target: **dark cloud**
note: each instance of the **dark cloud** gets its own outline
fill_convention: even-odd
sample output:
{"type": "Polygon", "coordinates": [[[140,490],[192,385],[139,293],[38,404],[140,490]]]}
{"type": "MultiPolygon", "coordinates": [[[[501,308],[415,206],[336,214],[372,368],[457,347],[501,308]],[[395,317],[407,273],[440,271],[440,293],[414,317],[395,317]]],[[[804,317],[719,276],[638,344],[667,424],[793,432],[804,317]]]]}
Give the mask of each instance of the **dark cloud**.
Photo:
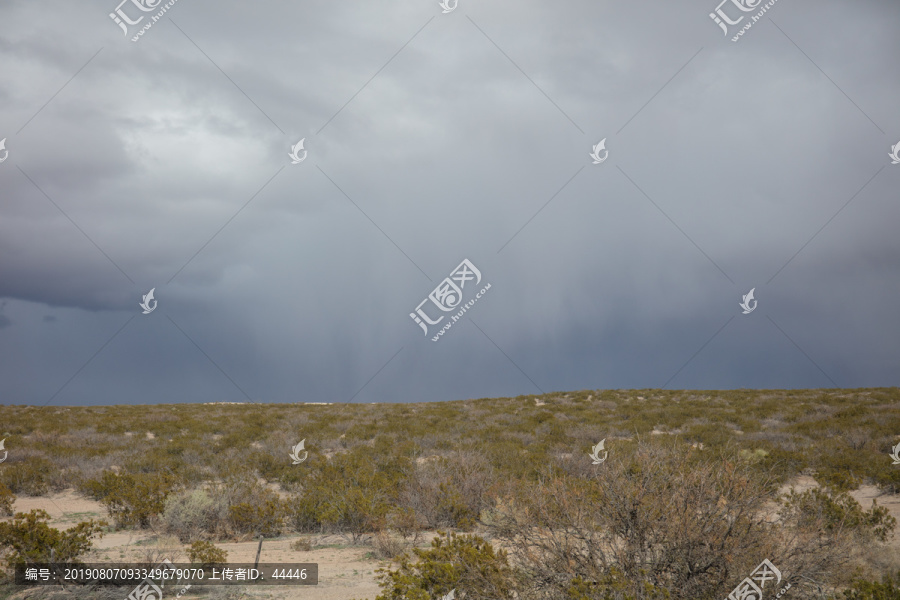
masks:
{"type": "Polygon", "coordinates": [[[611,387],[843,387],[899,385],[896,303],[900,285],[897,188],[900,169],[886,155],[900,139],[899,5],[891,1],[778,3],[735,44],[708,18],[717,1],[614,3],[466,2],[444,15],[437,2],[364,3],[177,3],[134,44],[108,16],[117,3],[95,0],[89,8],[8,1],[0,11],[0,137],[11,154],[0,166],[0,296],[10,302],[1,319],[0,397],[16,404],[236,401],[419,401],[611,387]],[[434,344],[408,315],[466,257],[478,268],[490,289],[434,344]],[[604,137],[610,158],[594,166],[588,152],[604,137]],[[752,287],[759,307],[745,316],[737,304],[752,287]],[[303,137],[308,157],[294,166],[287,153],[303,137]],[[141,298],[155,287],[156,311],[142,315],[141,298]],[[51,308],[55,327],[36,329],[51,308]]]}

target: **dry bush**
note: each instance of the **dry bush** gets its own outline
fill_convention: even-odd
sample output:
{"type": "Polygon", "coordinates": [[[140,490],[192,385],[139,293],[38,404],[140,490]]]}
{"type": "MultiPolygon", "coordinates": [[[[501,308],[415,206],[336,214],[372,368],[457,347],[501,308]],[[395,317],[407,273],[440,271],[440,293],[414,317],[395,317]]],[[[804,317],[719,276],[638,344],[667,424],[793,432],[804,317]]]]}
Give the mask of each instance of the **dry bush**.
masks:
{"type": "Polygon", "coordinates": [[[132,591],[133,587],[103,585],[54,586],[32,586],[26,591],[21,591],[21,586],[14,584],[10,584],[7,590],[0,584],[0,598],[11,600],[81,600],[85,599],[96,600],[121,600],[132,591]]]}
{"type": "Polygon", "coordinates": [[[595,468],[591,477],[578,477],[551,471],[535,485],[524,484],[514,498],[497,508],[488,528],[509,544],[516,559],[546,598],[590,600],[647,599],[666,596],[674,600],[697,600],[724,596],[765,558],[769,558],[794,584],[794,593],[802,592],[801,576],[820,581],[846,566],[855,544],[872,542],[882,528],[892,528],[879,511],[863,513],[851,498],[811,495],[794,498],[783,510],[778,523],[767,522],[765,506],[775,495],[773,481],[732,451],[717,456],[666,443],[639,442],[631,457],[620,452],[595,468]]]}
{"type": "Polygon", "coordinates": [[[221,507],[205,489],[194,489],[171,495],[167,498],[162,516],[162,522],[166,531],[177,536],[182,543],[189,543],[222,533],[225,525],[225,514],[221,507]]]}
{"type": "Polygon", "coordinates": [[[403,540],[398,538],[387,531],[383,530],[375,533],[372,540],[372,544],[379,558],[386,559],[393,559],[403,553],[406,549],[407,545],[403,540]]]}
{"type": "Polygon", "coordinates": [[[290,544],[290,548],[295,551],[303,551],[307,552],[312,550],[312,543],[310,539],[306,537],[301,537],[296,540],[290,544]]]}
{"type": "Polygon", "coordinates": [[[177,536],[182,543],[220,539],[235,536],[241,538],[263,536],[269,537],[280,534],[286,509],[284,503],[275,492],[258,483],[249,483],[240,476],[235,476],[224,482],[171,495],[166,501],[161,520],[165,531],[177,536]]]}
{"type": "Polygon", "coordinates": [[[179,562],[182,555],[182,549],[178,540],[170,536],[160,536],[150,540],[148,545],[142,547],[139,560],[136,562],[140,567],[149,569],[157,567],[165,560],[175,563],[179,562]]]}
{"type": "Polygon", "coordinates": [[[412,544],[415,545],[418,543],[420,532],[424,530],[426,527],[414,510],[409,507],[399,507],[388,515],[387,522],[388,527],[397,531],[405,540],[412,537],[412,544]]]}
{"type": "Polygon", "coordinates": [[[416,466],[401,495],[401,504],[421,516],[429,527],[456,527],[463,530],[469,530],[473,528],[482,510],[488,506],[488,490],[495,481],[493,470],[486,460],[476,453],[458,451],[449,456],[425,460],[416,466]]]}
{"type": "Polygon", "coordinates": [[[210,600],[241,600],[247,597],[247,586],[223,585],[217,585],[215,586],[207,586],[207,588],[198,588],[198,593],[207,593],[210,595],[204,596],[210,600]]]}

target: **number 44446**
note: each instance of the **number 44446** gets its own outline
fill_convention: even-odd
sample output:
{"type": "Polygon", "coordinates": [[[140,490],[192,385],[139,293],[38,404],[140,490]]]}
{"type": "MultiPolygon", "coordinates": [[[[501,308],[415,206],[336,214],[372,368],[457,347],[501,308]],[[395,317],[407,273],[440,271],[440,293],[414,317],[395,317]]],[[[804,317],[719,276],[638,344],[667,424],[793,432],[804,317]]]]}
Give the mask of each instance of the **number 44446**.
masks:
{"type": "Polygon", "coordinates": [[[307,577],[307,569],[275,569],[272,575],[272,579],[296,579],[305,580],[307,577]]]}

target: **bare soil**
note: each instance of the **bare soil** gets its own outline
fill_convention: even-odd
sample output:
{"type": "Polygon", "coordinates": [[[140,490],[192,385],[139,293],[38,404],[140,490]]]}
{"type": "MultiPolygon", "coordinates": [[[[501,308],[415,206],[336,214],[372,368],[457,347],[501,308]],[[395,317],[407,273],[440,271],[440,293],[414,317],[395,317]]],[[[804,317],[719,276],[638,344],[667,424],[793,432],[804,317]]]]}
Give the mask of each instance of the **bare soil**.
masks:
{"type": "MultiPolygon", "coordinates": [[[[259,562],[280,563],[310,562],[319,564],[319,585],[290,587],[268,586],[248,587],[244,597],[275,600],[374,600],[380,591],[376,579],[376,569],[391,566],[389,561],[376,559],[372,546],[351,544],[343,536],[313,536],[314,547],[309,551],[291,550],[291,543],[303,536],[293,535],[264,541],[259,562]]],[[[187,562],[183,544],[173,537],[148,531],[125,531],[106,534],[94,543],[94,548],[82,558],[86,562],[144,562],[148,560],[168,558],[174,562],[187,562]]],[[[99,503],[81,496],[72,489],[45,497],[17,497],[14,507],[16,512],[27,512],[33,509],[44,509],[51,517],[50,527],[66,529],[88,519],[106,519],[106,511],[99,503]]],[[[900,522],[900,495],[881,495],[876,487],[865,485],[850,494],[865,508],[871,507],[873,498],[900,522]]],[[[216,545],[227,552],[229,562],[255,562],[258,540],[242,542],[217,542],[216,545]]],[[[782,493],[793,487],[798,493],[818,485],[812,477],[800,475],[782,488],[782,493]]],[[[894,556],[900,555],[900,531],[888,542],[894,556]]],[[[420,546],[427,545],[435,534],[431,532],[420,537],[420,546]]],[[[202,597],[188,593],[181,599],[188,600],[202,597]]]]}
{"type": "MultiPolygon", "coordinates": [[[[246,598],[264,598],[272,600],[348,600],[352,599],[373,600],[380,591],[375,578],[376,568],[389,566],[389,561],[375,559],[372,547],[364,545],[353,546],[342,536],[315,536],[313,549],[305,552],[292,550],[290,544],[301,536],[296,535],[263,541],[260,562],[277,563],[293,563],[306,562],[317,563],[319,579],[317,586],[268,586],[248,587],[246,598]]],[[[149,553],[160,560],[167,557],[173,562],[188,562],[183,546],[176,538],[147,531],[137,532],[126,531],[106,534],[94,543],[94,548],[81,559],[85,562],[145,562],[149,553]]],[[[102,505],[79,495],[71,489],[62,493],[43,497],[18,497],[13,508],[17,512],[27,512],[33,509],[43,509],[51,515],[50,527],[67,529],[86,519],[106,519],[106,511],[102,505]]],[[[255,562],[258,540],[243,542],[217,542],[216,546],[228,552],[228,562],[255,562]]],[[[180,598],[186,600],[201,597],[188,593],[180,598]]]]}

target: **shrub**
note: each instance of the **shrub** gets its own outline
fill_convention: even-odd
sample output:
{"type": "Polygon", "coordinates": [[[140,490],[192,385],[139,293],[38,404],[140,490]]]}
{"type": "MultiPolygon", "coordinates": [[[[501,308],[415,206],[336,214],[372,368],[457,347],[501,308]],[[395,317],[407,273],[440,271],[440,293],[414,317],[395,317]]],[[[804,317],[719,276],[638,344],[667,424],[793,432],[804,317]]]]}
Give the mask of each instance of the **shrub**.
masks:
{"type": "Polygon", "coordinates": [[[888,463],[887,461],[883,461],[882,465],[872,476],[874,483],[884,492],[890,494],[900,493],[900,469],[892,467],[892,463],[888,463]]]}
{"type": "Polygon", "coordinates": [[[180,542],[187,543],[194,541],[204,534],[214,534],[220,531],[223,524],[219,508],[216,503],[205,490],[197,489],[170,495],[166,500],[162,516],[163,523],[167,531],[177,536],[180,542]]]}
{"type": "Polygon", "coordinates": [[[548,472],[541,483],[521,486],[512,500],[499,504],[487,525],[511,546],[519,563],[531,574],[535,585],[546,597],[605,598],[648,598],[655,594],[670,594],[672,598],[702,598],[722,596],[734,588],[736,575],[753,571],[759,555],[768,556],[784,572],[819,580],[839,575],[855,551],[874,539],[884,539],[893,528],[893,521],[881,507],[865,512],[847,494],[835,496],[819,489],[788,498],[776,526],[768,521],[766,504],[773,499],[771,479],[729,447],[703,454],[663,442],[639,442],[630,457],[621,452],[585,477],[548,472]]]}
{"type": "Polygon", "coordinates": [[[473,530],[478,513],[474,512],[466,503],[461,492],[450,482],[441,482],[439,486],[440,493],[435,512],[445,521],[451,526],[466,531],[473,530]]]}
{"type": "Polygon", "coordinates": [[[864,579],[855,579],[852,584],[851,588],[843,591],[842,594],[843,600],[900,600],[900,573],[898,571],[896,579],[889,574],[884,576],[881,582],[862,580],[864,579]]]}
{"type": "Polygon", "coordinates": [[[373,538],[373,545],[379,558],[386,559],[393,559],[401,554],[405,550],[406,545],[402,540],[397,538],[387,531],[377,531],[373,538]]]}
{"type": "Polygon", "coordinates": [[[160,514],[164,509],[167,496],[175,489],[174,477],[166,473],[132,473],[119,474],[106,470],[99,479],[88,480],[84,485],[87,492],[105,506],[118,527],[135,526],[139,528],[145,528],[149,526],[151,518],[160,514]]]}
{"type": "Polygon", "coordinates": [[[9,488],[12,493],[19,495],[41,496],[48,492],[50,479],[58,470],[53,463],[42,457],[34,457],[21,462],[5,465],[0,473],[2,477],[1,481],[9,488]]]}
{"type": "Polygon", "coordinates": [[[93,536],[102,537],[102,529],[107,523],[91,520],[79,523],[74,527],[62,532],[46,525],[51,516],[44,510],[32,510],[28,513],[16,513],[12,522],[0,522],[0,546],[8,550],[7,563],[10,567],[23,563],[49,563],[52,555],[54,562],[67,563],[79,562],[76,559],[91,548],[93,536]]]}
{"type": "Polygon", "coordinates": [[[312,545],[311,540],[305,537],[301,537],[296,540],[290,544],[291,549],[295,551],[307,551],[307,552],[312,550],[312,545]]]}
{"type": "Polygon", "coordinates": [[[217,547],[212,543],[205,541],[195,541],[186,551],[190,562],[194,564],[199,564],[205,567],[224,564],[227,562],[227,551],[217,547]]]}
{"type": "Polygon", "coordinates": [[[896,519],[890,515],[887,507],[878,507],[876,500],[868,511],[864,511],[859,503],[846,492],[835,493],[818,488],[814,488],[801,493],[792,491],[785,496],[784,504],[788,511],[796,514],[799,526],[811,529],[819,528],[830,534],[844,533],[856,536],[867,542],[873,540],[885,542],[896,527],[896,519]]]}
{"type": "Polygon", "coordinates": [[[13,505],[15,500],[15,496],[9,488],[0,480],[0,516],[12,516],[14,512],[13,509],[13,505]]]}
{"type": "Polygon", "coordinates": [[[298,532],[315,532],[321,530],[323,525],[320,519],[320,502],[314,497],[308,494],[301,496],[294,496],[289,508],[287,510],[287,516],[291,528],[298,532]]]}
{"type": "Polygon", "coordinates": [[[380,529],[397,501],[398,490],[402,485],[409,462],[407,458],[400,456],[390,456],[383,458],[382,462],[375,462],[368,447],[361,447],[345,454],[339,454],[310,474],[302,495],[294,502],[291,516],[294,527],[300,531],[309,531],[318,528],[328,528],[335,531],[350,533],[357,542],[363,535],[380,529]]]}
{"type": "MultiPolygon", "coordinates": [[[[578,576],[572,579],[565,590],[565,600],[634,600],[635,596],[630,595],[629,591],[632,587],[619,569],[613,567],[598,581],[591,581],[578,576]]],[[[647,583],[641,588],[641,595],[636,597],[642,600],[668,600],[672,597],[667,590],[647,583]]]]}
{"type": "Polygon", "coordinates": [[[841,437],[824,440],[817,444],[815,448],[810,450],[812,456],[810,461],[816,469],[816,480],[822,484],[840,492],[856,490],[868,476],[872,469],[873,457],[871,453],[862,451],[854,448],[841,437]]]}
{"type": "Polygon", "coordinates": [[[480,513],[487,505],[487,490],[494,480],[492,470],[483,458],[471,452],[459,452],[450,456],[427,461],[417,466],[413,474],[409,479],[401,497],[402,503],[421,516],[430,527],[453,527],[466,531],[473,528],[480,513]]]}
{"type": "Polygon", "coordinates": [[[764,443],[763,445],[767,452],[755,466],[757,467],[759,472],[772,478],[774,484],[778,485],[783,484],[807,467],[806,461],[802,453],[784,449],[774,444],[764,443]]]}
{"type": "Polygon", "coordinates": [[[278,495],[265,488],[256,499],[231,505],[228,512],[229,523],[234,532],[240,534],[252,534],[270,537],[277,535],[280,531],[283,521],[282,516],[285,508],[278,495]]]}
{"type": "Polygon", "coordinates": [[[388,515],[387,524],[393,528],[405,539],[413,536],[413,544],[417,543],[420,531],[424,528],[419,521],[419,518],[414,509],[407,507],[399,507],[388,515]]]}
{"type": "Polygon", "coordinates": [[[512,598],[514,594],[523,589],[521,576],[508,563],[505,550],[495,551],[491,544],[478,536],[449,534],[439,531],[439,536],[432,540],[430,549],[412,549],[417,561],[411,563],[409,555],[403,555],[396,570],[378,569],[379,584],[383,591],[375,600],[429,600],[440,597],[455,589],[458,596],[465,598],[512,598]]]}

